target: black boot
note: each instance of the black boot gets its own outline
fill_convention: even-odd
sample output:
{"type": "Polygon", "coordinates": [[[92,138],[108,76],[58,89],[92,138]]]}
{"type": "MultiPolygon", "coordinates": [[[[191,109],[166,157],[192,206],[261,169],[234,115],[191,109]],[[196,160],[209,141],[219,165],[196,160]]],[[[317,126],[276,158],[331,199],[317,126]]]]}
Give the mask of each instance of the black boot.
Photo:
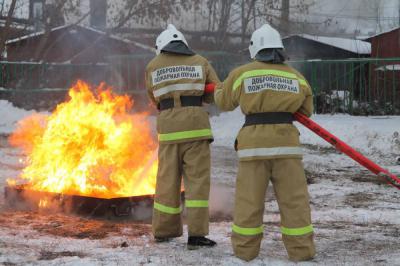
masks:
{"type": "Polygon", "coordinates": [[[169,242],[171,239],[167,237],[155,237],[155,242],[160,243],[165,242],[169,242]]]}
{"type": "Polygon", "coordinates": [[[216,245],[216,242],[205,237],[201,236],[189,236],[187,246],[189,250],[193,250],[197,249],[201,247],[212,247],[216,245]]]}

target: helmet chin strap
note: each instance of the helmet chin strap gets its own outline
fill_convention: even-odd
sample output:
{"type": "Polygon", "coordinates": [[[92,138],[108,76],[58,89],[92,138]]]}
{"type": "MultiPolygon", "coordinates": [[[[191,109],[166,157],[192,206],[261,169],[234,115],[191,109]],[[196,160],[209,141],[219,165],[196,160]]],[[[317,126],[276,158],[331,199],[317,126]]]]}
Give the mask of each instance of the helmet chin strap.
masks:
{"type": "Polygon", "coordinates": [[[162,53],[165,52],[177,54],[188,55],[195,55],[195,51],[194,53],[190,48],[188,48],[186,44],[181,41],[172,41],[164,47],[163,47],[161,51],[162,53]]]}
{"type": "Polygon", "coordinates": [[[278,64],[282,63],[286,60],[286,56],[283,50],[284,49],[276,48],[267,48],[269,49],[264,49],[258,52],[256,56],[255,55],[255,60],[267,63],[271,63],[278,64]]]}

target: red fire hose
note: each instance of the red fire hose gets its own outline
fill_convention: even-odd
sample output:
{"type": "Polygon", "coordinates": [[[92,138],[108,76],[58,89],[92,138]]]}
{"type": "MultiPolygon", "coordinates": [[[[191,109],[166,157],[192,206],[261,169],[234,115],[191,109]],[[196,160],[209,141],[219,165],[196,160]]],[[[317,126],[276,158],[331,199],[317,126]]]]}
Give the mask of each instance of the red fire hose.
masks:
{"type": "Polygon", "coordinates": [[[306,116],[298,112],[293,115],[297,121],[312,131],[331,144],[338,150],[342,152],[366,168],[375,174],[384,179],[390,184],[399,189],[400,189],[400,178],[386,170],[358,152],[354,149],[319,125],[310,119],[306,116]]]}
{"type": "MultiPolygon", "coordinates": [[[[366,168],[373,173],[377,175],[382,178],[390,184],[400,190],[400,178],[386,170],[358,152],[350,146],[326,130],[303,114],[296,112],[293,117],[300,123],[312,131],[331,144],[338,150],[342,152],[366,168]]],[[[205,91],[209,93],[213,92],[215,88],[215,84],[206,84],[205,91]]]]}

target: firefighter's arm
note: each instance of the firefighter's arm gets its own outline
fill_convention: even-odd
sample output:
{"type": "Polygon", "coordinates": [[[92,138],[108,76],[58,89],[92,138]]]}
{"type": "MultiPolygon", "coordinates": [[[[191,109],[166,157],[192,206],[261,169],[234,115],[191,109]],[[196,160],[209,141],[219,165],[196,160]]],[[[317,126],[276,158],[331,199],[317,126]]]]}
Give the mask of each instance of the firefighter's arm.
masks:
{"type": "Polygon", "coordinates": [[[304,90],[305,94],[305,100],[304,100],[302,105],[298,111],[303,114],[309,117],[312,115],[313,111],[313,99],[312,90],[308,82],[303,78],[306,84],[301,86],[304,90]]]}
{"type": "Polygon", "coordinates": [[[237,77],[236,78],[237,75],[233,72],[231,72],[224,82],[217,85],[216,89],[214,93],[214,99],[217,106],[220,110],[225,111],[231,111],[235,109],[239,104],[239,100],[241,88],[240,86],[234,89],[233,85],[237,77]]]}
{"type": "MultiPolygon", "coordinates": [[[[213,67],[207,62],[205,69],[206,71],[206,84],[215,84],[216,86],[221,83],[213,67]]],[[[205,103],[213,103],[214,101],[214,93],[207,93],[207,91],[206,90],[203,98],[205,103]]]]}
{"type": "Polygon", "coordinates": [[[153,105],[157,107],[157,103],[154,96],[153,91],[151,76],[147,70],[146,69],[145,76],[145,83],[148,97],[152,103],[153,105]]]}

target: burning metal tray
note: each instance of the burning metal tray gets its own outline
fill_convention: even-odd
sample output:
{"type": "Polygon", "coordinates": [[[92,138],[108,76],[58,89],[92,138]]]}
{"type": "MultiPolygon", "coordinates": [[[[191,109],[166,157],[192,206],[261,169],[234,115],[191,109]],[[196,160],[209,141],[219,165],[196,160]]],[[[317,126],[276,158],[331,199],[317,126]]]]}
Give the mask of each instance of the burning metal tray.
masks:
{"type": "Polygon", "coordinates": [[[22,186],[5,186],[5,201],[8,206],[15,209],[34,210],[45,209],[54,210],[66,213],[73,213],[87,216],[109,218],[123,217],[131,219],[145,221],[150,219],[152,215],[152,210],[154,199],[154,195],[148,195],[127,197],[109,198],[101,198],[77,195],[69,195],[56,193],[37,191],[26,189],[22,186]]]}

